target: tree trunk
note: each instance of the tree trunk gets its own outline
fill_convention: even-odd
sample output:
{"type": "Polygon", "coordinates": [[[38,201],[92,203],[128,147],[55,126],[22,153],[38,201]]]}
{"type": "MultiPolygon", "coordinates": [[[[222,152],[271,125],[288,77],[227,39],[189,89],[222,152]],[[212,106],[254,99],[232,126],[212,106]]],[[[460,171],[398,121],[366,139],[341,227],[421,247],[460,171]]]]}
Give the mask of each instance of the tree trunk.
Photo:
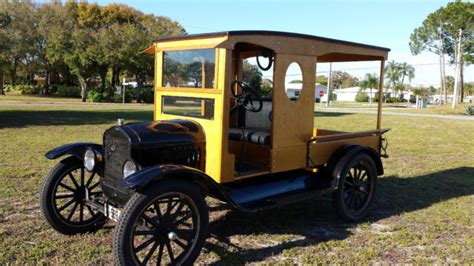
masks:
{"type": "Polygon", "coordinates": [[[46,76],[44,90],[44,94],[47,95],[49,94],[50,73],[47,69],[46,74],[46,76]]]}
{"type": "Polygon", "coordinates": [[[112,70],[111,85],[115,90],[116,85],[115,80],[116,82],[116,70],[114,67],[112,70]]]}
{"type": "Polygon", "coordinates": [[[10,77],[11,85],[15,85],[16,83],[16,68],[15,66],[13,71],[12,69],[10,72],[10,77]]]}
{"type": "Polygon", "coordinates": [[[106,84],[106,80],[107,70],[103,71],[102,70],[100,74],[101,82],[101,87],[99,91],[102,93],[105,91],[106,84]]]}
{"type": "Polygon", "coordinates": [[[135,74],[135,78],[137,82],[136,95],[136,99],[137,103],[141,103],[142,102],[141,97],[141,93],[143,85],[142,79],[140,75],[140,73],[136,73],[138,74],[135,74]]]}
{"type": "Polygon", "coordinates": [[[120,79],[120,73],[121,69],[119,68],[113,68],[112,72],[112,76],[111,83],[112,86],[115,90],[116,85],[120,84],[119,77],[120,79]]]}
{"type": "Polygon", "coordinates": [[[0,71],[0,95],[5,95],[4,90],[4,76],[3,71],[0,71]]]}
{"type": "Polygon", "coordinates": [[[442,37],[441,33],[439,37],[440,39],[440,44],[438,48],[439,61],[440,67],[440,81],[439,100],[439,105],[442,105],[443,103],[443,96],[445,89],[444,69],[444,53],[442,37]]]}
{"type": "Polygon", "coordinates": [[[448,88],[446,88],[446,73],[444,57],[444,51],[442,55],[441,53],[441,59],[442,65],[441,63],[442,73],[443,91],[443,96],[444,100],[443,101],[444,103],[448,103],[448,88]]]}
{"type": "Polygon", "coordinates": [[[372,104],[372,88],[369,88],[369,106],[373,105],[372,104]]]}
{"type": "Polygon", "coordinates": [[[78,77],[78,78],[81,89],[81,96],[82,102],[86,102],[87,94],[87,83],[86,79],[85,79],[81,76],[78,77]]]}
{"type": "Polygon", "coordinates": [[[463,103],[464,101],[464,64],[463,66],[464,62],[465,61],[461,60],[461,66],[460,79],[461,85],[460,83],[461,87],[460,98],[460,103],[463,103]]]}

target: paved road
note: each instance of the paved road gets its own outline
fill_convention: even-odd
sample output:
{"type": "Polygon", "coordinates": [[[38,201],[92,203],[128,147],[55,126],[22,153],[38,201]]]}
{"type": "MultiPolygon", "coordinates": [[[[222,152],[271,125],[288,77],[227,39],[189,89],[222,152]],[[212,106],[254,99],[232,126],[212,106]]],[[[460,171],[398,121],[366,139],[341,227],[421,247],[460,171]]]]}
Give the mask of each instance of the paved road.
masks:
{"type": "MultiPolygon", "coordinates": [[[[474,121],[474,116],[456,115],[452,115],[430,114],[418,114],[414,113],[396,112],[384,111],[383,109],[382,114],[385,115],[406,116],[411,117],[415,117],[438,118],[446,119],[465,120],[470,120],[474,121]]],[[[377,114],[377,112],[375,111],[359,110],[352,108],[340,108],[322,109],[318,109],[320,108],[314,110],[317,112],[322,112],[345,113],[358,113],[373,114],[377,114]]]]}

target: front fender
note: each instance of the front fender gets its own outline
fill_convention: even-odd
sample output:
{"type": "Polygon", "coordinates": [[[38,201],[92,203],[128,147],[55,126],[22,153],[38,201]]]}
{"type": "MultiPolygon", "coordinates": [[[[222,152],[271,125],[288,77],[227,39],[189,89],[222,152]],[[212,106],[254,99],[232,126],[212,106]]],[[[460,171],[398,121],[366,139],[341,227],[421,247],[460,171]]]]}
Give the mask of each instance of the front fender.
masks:
{"type": "Polygon", "coordinates": [[[199,170],[194,168],[182,165],[164,164],[145,168],[128,177],[124,181],[124,186],[129,189],[140,191],[146,188],[154,182],[168,178],[180,178],[194,183],[200,187],[204,194],[224,201],[229,203],[237,209],[243,209],[235,203],[228,195],[222,186],[214,181],[210,176],[199,170]]]}
{"type": "Polygon", "coordinates": [[[45,156],[48,159],[54,159],[58,158],[67,154],[72,155],[82,160],[85,152],[88,148],[92,148],[96,153],[102,154],[102,145],[97,144],[93,143],[82,142],[80,143],[76,143],[68,144],[54,148],[46,153],[45,156]]]}
{"type": "Polygon", "coordinates": [[[145,168],[128,177],[124,181],[125,187],[129,189],[138,190],[142,189],[152,182],[163,178],[171,175],[184,177],[182,178],[191,177],[195,178],[197,177],[202,178],[210,182],[214,182],[211,178],[204,173],[197,169],[182,165],[166,164],[158,165],[145,168]]]}

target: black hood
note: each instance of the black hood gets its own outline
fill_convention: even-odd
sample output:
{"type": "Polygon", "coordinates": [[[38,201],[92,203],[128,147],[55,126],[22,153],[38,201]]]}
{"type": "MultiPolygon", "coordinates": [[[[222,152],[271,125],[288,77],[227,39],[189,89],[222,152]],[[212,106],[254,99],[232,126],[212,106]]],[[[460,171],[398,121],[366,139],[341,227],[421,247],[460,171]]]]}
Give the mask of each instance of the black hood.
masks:
{"type": "Polygon", "coordinates": [[[194,122],[187,120],[167,120],[165,121],[143,122],[127,124],[119,127],[126,132],[133,144],[157,146],[171,146],[188,143],[189,144],[193,143],[198,144],[205,141],[203,131],[200,125],[194,122]]]}

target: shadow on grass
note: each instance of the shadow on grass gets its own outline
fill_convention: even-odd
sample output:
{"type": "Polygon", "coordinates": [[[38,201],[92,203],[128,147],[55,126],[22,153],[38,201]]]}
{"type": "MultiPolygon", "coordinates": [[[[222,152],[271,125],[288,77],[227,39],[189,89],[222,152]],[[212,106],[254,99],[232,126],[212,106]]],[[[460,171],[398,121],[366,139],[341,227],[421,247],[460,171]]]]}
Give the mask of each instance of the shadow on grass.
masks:
{"type": "Polygon", "coordinates": [[[76,111],[68,110],[37,110],[33,111],[29,110],[6,110],[4,111],[0,111],[0,129],[5,128],[19,128],[29,126],[45,126],[68,125],[78,125],[99,124],[114,123],[118,118],[122,118],[126,120],[151,121],[153,118],[153,111],[119,110],[80,110],[76,111]]]}
{"type": "MultiPolygon", "coordinates": [[[[338,218],[332,205],[330,197],[324,197],[318,200],[309,201],[255,214],[247,214],[234,211],[230,211],[225,215],[211,223],[211,237],[217,241],[217,245],[207,241],[205,248],[220,255],[220,260],[215,264],[239,264],[250,263],[264,260],[268,257],[277,255],[286,250],[296,247],[303,247],[331,240],[343,240],[351,235],[351,230],[357,223],[347,223],[338,218]],[[276,244],[269,241],[268,246],[248,249],[241,248],[231,243],[229,239],[233,236],[240,235],[253,238],[252,234],[262,234],[260,242],[267,242],[264,235],[280,235],[280,239],[286,235],[292,235],[292,240],[276,244]]],[[[474,168],[463,167],[425,175],[406,178],[400,178],[396,176],[391,176],[380,178],[378,184],[376,198],[374,205],[367,218],[363,222],[374,222],[389,217],[426,208],[434,204],[459,197],[474,194],[474,168]]]]}
{"type": "Polygon", "coordinates": [[[353,113],[337,112],[331,112],[319,111],[315,111],[314,114],[315,117],[336,117],[349,115],[353,115],[353,113]]]}

